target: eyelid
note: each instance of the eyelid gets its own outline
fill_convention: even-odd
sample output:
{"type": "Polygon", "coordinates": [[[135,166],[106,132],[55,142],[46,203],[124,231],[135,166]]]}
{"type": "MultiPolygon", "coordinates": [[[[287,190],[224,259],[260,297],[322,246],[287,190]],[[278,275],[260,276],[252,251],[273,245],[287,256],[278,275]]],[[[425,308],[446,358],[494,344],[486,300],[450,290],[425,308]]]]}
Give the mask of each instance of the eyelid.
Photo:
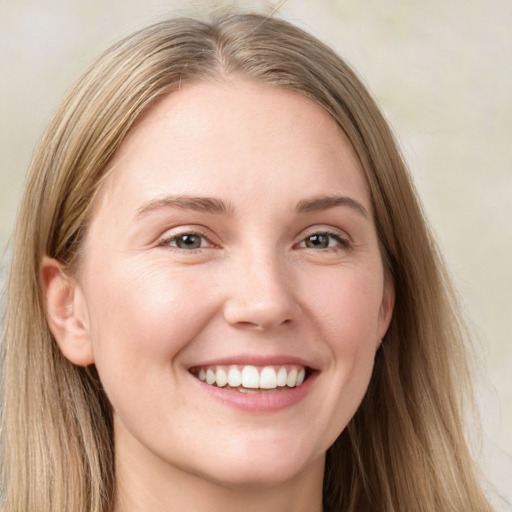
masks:
{"type": "MultiPolygon", "coordinates": [[[[213,241],[213,237],[206,228],[196,225],[189,225],[185,226],[180,226],[166,230],[164,234],[157,239],[155,246],[160,247],[166,247],[175,248],[181,251],[182,249],[169,244],[174,240],[178,239],[180,236],[189,235],[196,235],[201,237],[208,243],[208,247],[201,247],[194,249],[189,249],[188,252],[197,251],[209,248],[218,248],[219,244],[213,241]]],[[[341,247],[346,248],[350,248],[353,244],[351,237],[343,230],[331,226],[315,225],[304,230],[297,236],[298,240],[293,246],[298,246],[304,242],[307,238],[317,234],[322,234],[332,237],[338,241],[341,247]]],[[[334,246],[329,249],[335,249],[334,246]]]]}
{"type": "MultiPolygon", "coordinates": [[[[337,240],[342,248],[347,249],[351,248],[353,244],[351,237],[344,231],[340,229],[329,226],[315,225],[317,226],[312,226],[303,231],[300,236],[300,240],[294,245],[298,246],[303,243],[304,243],[307,238],[312,236],[316,234],[320,234],[325,235],[332,237],[337,240]]],[[[323,250],[336,249],[335,247],[324,248],[323,250]]]]}
{"type": "Polygon", "coordinates": [[[331,225],[321,224],[316,224],[306,228],[302,230],[299,236],[303,238],[310,236],[317,233],[323,233],[328,234],[342,238],[348,241],[352,241],[350,235],[344,230],[340,228],[331,225]]]}
{"type": "Polygon", "coordinates": [[[166,231],[157,241],[155,245],[158,247],[167,247],[174,248],[181,251],[184,250],[170,244],[170,242],[176,240],[180,237],[186,235],[194,235],[199,236],[208,241],[209,247],[201,247],[194,249],[189,249],[188,252],[198,251],[204,249],[211,247],[218,247],[218,245],[213,241],[211,236],[205,232],[206,230],[200,226],[181,226],[166,231]]]}

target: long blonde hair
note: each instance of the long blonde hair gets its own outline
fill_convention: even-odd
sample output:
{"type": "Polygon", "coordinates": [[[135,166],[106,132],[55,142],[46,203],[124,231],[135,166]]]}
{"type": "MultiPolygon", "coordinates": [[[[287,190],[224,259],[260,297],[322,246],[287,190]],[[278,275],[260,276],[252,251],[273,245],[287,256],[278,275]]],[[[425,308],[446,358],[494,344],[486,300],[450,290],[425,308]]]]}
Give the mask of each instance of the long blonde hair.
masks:
{"type": "Polygon", "coordinates": [[[471,396],[462,331],[445,267],[427,227],[408,174],[387,123],[357,76],[333,51],[303,31],[282,20],[247,14],[224,16],[209,23],[186,19],[167,20],[136,33],[108,49],[71,88],[47,129],[34,156],[19,213],[7,290],[2,352],[2,492],[5,512],[108,512],[115,499],[115,460],[110,408],[94,368],[75,367],[62,356],[48,328],[39,274],[44,254],[58,259],[71,269],[77,264],[95,194],[104,178],[106,166],[135,120],[160,96],[191,81],[237,77],[297,91],[326,109],[345,131],[362,162],[371,191],[381,250],[387,273],[397,291],[393,321],[379,351],[369,389],[354,418],[327,453],[324,492],[324,510],[340,512],[443,511],[491,511],[477,480],[477,473],[466,444],[463,427],[463,400],[471,396]]]}

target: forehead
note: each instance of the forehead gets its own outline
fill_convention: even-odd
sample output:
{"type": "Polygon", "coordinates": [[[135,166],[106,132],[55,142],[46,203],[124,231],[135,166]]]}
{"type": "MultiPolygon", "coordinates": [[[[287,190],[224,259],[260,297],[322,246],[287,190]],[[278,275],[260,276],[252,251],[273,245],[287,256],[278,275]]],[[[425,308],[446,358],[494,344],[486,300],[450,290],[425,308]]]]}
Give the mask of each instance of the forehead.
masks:
{"type": "Polygon", "coordinates": [[[166,193],[242,197],[247,201],[268,201],[277,194],[284,200],[287,193],[325,194],[328,188],[333,193],[357,193],[369,196],[364,174],[354,150],[343,131],[325,110],[301,94],[278,87],[244,81],[225,82],[201,82],[190,84],[159,99],[134,125],[116,153],[110,165],[109,176],[103,184],[100,197],[124,201],[137,200],[133,195],[153,197],[166,193]]]}

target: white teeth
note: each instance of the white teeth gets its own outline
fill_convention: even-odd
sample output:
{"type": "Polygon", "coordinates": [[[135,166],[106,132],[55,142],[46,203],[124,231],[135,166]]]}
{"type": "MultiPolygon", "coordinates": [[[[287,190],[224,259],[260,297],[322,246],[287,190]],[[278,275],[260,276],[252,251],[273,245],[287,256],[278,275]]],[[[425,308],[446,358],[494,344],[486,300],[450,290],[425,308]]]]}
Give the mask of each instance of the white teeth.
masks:
{"type": "Polygon", "coordinates": [[[267,366],[259,369],[251,365],[242,366],[232,365],[228,367],[224,366],[214,366],[207,368],[199,368],[195,374],[200,380],[210,385],[215,385],[219,387],[229,386],[231,388],[236,388],[240,391],[254,392],[258,389],[267,390],[272,390],[285,387],[292,388],[300,385],[304,382],[306,375],[306,369],[302,367],[289,365],[285,367],[279,367],[267,366]]]}
{"type": "Polygon", "coordinates": [[[290,387],[295,387],[297,384],[297,371],[294,367],[288,374],[287,379],[287,386],[290,387]]]}
{"type": "Polygon", "coordinates": [[[217,386],[222,387],[224,387],[228,382],[228,377],[226,373],[222,368],[218,368],[216,372],[216,382],[217,386]]]}
{"type": "Polygon", "coordinates": [[[286,368],[280,368],[277,375],[277,386],[282,387],[286,386],[287,380],[287,373],[286,368]]]}
{"type": "Polygon", "coordinates": [[[234,388],[238,387],[242,384],[242,380],[241,373],[236,367],[231,367],[228,372],[228,382],[229,386],[234,388]]]}
{"type": "Polygon", "coordinates": [[[275,369],[272,367],[264,367],[260,375],[260,382],[259,387],[265,389],[273,389],[277,387],[277,377],[275,369]]]}
{"type": "Polygon", "coordinates": [[[210,369],[209,368],[206,372],[206,382],[211,385],[215,383],[216,379],[216,376],[214,372],[210,369]]]}
{"type": "Polygon", "coordinates": [[[242,386],[246,388],[260,388],[260,379],[258,371],[256,367],[252,366],[245,366],[242,371],[242,376],[241,374],[242,382],[242,386]]]}

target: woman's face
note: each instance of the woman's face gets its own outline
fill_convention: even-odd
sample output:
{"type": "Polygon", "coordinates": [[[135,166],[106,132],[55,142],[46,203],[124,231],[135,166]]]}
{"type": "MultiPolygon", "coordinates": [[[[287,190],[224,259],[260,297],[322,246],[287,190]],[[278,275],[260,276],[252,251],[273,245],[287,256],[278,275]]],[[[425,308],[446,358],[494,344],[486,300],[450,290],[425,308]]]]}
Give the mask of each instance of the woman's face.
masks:
{"type": "Polygon", "coordinates": [[[284,481],[308,471],[321,475],[325,453],[355,413],[368,386],[377,349],[390,321],[394,293],[385,283],[368,188],[358,158],[344,134],[325,111],[301,95],[274,87],[238,81],[226,83],[195,83],[163,98],[137,123],[119,149],[97,199],[77,277],[79,312],[97,370],[113,409],[117,457],[133,461],[145,471],[182,472],[230,485],[284,481]]]}

